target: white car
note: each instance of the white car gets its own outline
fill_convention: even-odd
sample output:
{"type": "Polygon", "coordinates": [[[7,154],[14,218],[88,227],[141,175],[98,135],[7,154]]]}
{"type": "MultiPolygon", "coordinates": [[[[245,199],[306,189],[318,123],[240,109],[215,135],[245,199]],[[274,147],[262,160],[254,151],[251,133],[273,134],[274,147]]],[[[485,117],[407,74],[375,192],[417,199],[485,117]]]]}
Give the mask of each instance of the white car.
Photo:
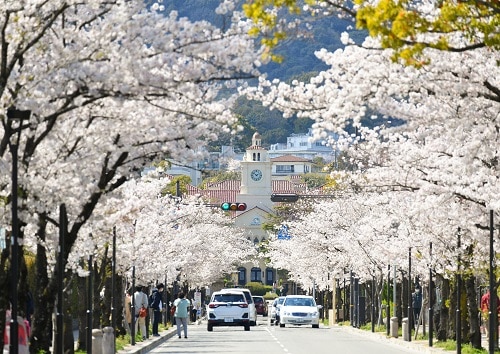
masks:
{"type": "Polygon", "coordinates": [[[282,296],[275,299],[274,300],[270,308],[271,308],[270,313],[270,323],[273,324],[273,323],[278,324],[279,322],[279,310],[285,298],[286,297],[282,296]]]}
{"type": "Polygon", "coordinates": [[[250,290],[249,289],[239,288],[226,288],[228,289],[223,289],[219,291],[224,292],[230,291],[229,292],[239,291],[243,293],[246,299],[250,313],[249,315],[250,317],[250,325],[252,326],[256,326],[257,322],[257,314],[255,304],[250,290]]]}
{"type": "Polygon", "coordinates": [[[224,292],[215,292],[212,294],[210,302],[207,306],[207,330],[211,332],[214,326],[243,326],[245,331],[250,331],[250,312],[248,304],[243,293],[238,291],[229,292],[228,290],[224,292]]]}
{"type": "Polygon", "coordinates": [[[312,296],[298,295],[287,295],[284,301],[280,308],[279,321],[280,327],[285,327],[286,324],[301,325],[312,325],[313,328],[319,328],[319,310],[321,305],[318,306],[312,296]]]}

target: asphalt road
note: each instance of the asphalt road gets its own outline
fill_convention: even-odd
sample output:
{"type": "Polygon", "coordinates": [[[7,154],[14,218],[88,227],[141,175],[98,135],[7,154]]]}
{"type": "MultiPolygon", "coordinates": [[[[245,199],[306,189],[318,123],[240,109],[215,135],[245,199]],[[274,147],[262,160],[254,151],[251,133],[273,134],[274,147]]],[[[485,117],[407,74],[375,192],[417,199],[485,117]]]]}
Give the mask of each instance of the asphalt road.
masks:
{"type": "Polygon", "coordinates": [[[410,345],[406,347],[398,344],[401,340],[392,342],[377,334],[371,335],[362,333],[358,330],[342,327],[328,327],[320,326],[319,330],[310,327],[288,326],[284,328],[272,326],[265,320],[258,320],[258,324],[246,333],[242,327],[214,327],[213,333],[206,330],[206,322],[188,327],[188,339],[173,336],[148,353],[204,354],[213,353],[250,354],[263,353],[282,354],[329,354],[333,353],[364,354],[401,354],[424,353],[423,348],[410,345]]]}

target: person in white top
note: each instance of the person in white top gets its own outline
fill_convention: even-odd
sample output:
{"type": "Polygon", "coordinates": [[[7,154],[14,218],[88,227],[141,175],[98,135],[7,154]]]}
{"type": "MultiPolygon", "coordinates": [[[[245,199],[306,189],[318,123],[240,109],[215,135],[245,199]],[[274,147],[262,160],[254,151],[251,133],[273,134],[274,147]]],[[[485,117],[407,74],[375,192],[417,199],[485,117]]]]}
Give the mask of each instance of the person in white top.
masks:
{"type": "Polygon", "coordinates": [[[142,286],[138,285],[140,286],[136,286],[136,290],[134,294],[134,299],[135,321],[135,334],[139,333],[138,332],[138,327],[140,327],[140,332],[144,341],[147,337],[146,326],[146,317],[140,317],[139,314],[141,307],[148,308],[148,298],[146,294],[142,290],[142,286]]]}

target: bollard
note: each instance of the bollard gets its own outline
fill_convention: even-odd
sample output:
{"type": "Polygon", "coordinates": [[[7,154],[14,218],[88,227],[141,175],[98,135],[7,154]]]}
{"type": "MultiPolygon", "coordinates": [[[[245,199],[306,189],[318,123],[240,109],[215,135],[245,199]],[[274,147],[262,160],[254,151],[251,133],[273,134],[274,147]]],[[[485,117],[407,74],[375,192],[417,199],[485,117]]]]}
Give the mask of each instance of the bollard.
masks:
{"type": "Polygon", "coordinates": [[[92,332],[92,354],[102,354],[102,339],[103,335],[102,330],[98,329],[93,329],[92,332]]]}
{"type": "Polygon", "coordinates": [[[102,354],[114,354],[115,352],[115,348],[114,343],[115,345],[114,336],[114,329],[111,327],[105,327],[103,330],[102,350],[102,354]]]}
{"type": "Polygon", "coordinates": [[[398,318],[396,317],[391,317],[390,322],[390,328],[391,336],[395,338],[398,338],[398,318]]]}
{"type": "Polygon", "coordinates": [[[407,316],[404,319],[403,317],[402,324],[403,340],[406,341],[410,341],[408,330],[408,325],[409,325],[407,316]]]}

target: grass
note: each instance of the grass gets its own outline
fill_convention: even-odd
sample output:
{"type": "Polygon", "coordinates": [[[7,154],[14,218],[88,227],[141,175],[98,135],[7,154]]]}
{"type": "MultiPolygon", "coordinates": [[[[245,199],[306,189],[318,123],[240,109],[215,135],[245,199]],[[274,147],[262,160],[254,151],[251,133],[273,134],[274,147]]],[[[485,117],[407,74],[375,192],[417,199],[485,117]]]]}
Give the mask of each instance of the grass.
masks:
{"type": "MultiPolygon", "coordinates": [[[[488,350],[484,349],[477,349],[473,348],[470,344],[463,344],[461,349],[461,353],[464,354],[488,354],[489,352],[488,350]]],[[[452,340],[448,340],[444,342],[438,342],[434,344],[435,347],[443,349],[447,351],[456,351],[456,341],[452,340]]],[[[500,353],[500,350],[496,350],[493,352],[497,353],[500,353]]]]}

